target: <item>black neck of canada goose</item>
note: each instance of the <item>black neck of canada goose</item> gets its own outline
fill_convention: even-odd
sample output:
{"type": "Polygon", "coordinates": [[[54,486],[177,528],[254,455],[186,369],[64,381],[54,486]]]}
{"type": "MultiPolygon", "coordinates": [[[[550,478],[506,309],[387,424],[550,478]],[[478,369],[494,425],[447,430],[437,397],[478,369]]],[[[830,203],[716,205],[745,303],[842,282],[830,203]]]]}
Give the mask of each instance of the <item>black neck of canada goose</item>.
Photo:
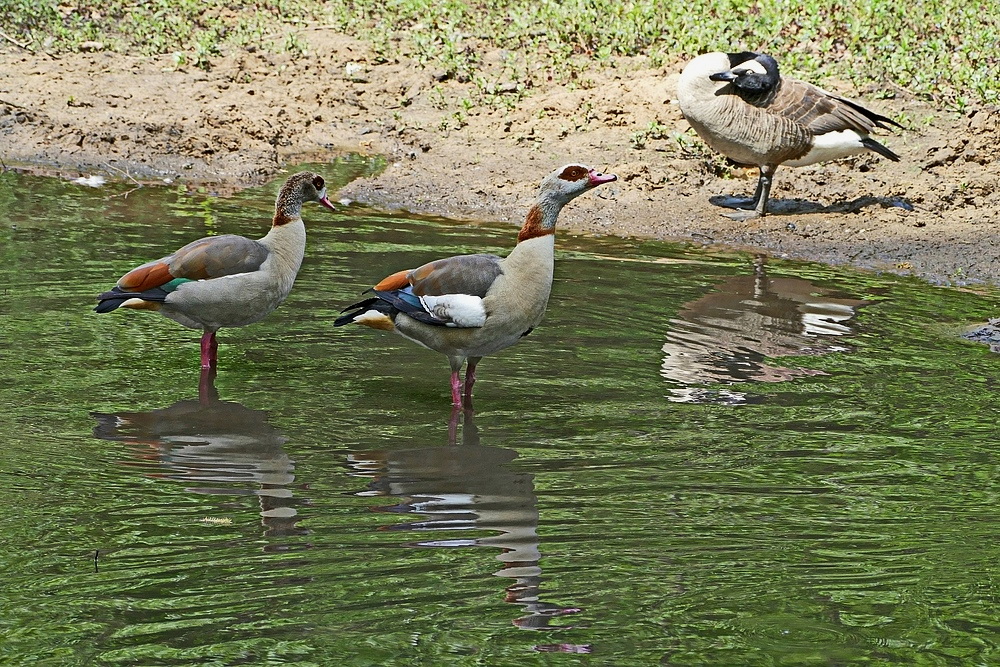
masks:
{"type": "Polygon", "coordinates": [[[760,54],[756,52],[744,51],[746,52],[732,53],[726,53],[730,63],[730,68],[734,68],[748,61],[756,59],[760,54]]]}

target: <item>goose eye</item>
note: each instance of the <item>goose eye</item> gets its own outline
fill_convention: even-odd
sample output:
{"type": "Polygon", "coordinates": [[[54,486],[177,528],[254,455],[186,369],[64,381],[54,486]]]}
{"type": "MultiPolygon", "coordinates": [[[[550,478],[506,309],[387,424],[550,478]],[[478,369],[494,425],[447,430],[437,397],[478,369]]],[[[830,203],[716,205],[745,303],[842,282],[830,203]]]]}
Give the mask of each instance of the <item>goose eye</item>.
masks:
{"type": "Polygon", "coordinates": [[[313,180],[314,187],[318,190],[322,190],[325,184],[324,179],[320,176],[316,176],[313,180]]]}

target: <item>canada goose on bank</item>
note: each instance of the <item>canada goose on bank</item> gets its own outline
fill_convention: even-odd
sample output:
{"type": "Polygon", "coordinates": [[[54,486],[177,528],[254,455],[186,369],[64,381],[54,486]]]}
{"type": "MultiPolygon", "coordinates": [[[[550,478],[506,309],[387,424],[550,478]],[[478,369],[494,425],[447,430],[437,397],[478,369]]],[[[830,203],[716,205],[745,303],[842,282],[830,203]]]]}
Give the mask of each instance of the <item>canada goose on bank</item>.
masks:
{"type": "Polygon", "coordinates": [[[898,155],[868,136],[875,128],[888,129],[890,124],[902,128],[899,124],[854,102],[827,92],[811,84],[780,76],[777,62],[771,56],[752,52],[732,53],[713,52],[698,56],[685,67],[678,81],[678,101],[684,116],[708,145],[738,163],[759,166],[760,174],[756,190],[748,209],[725,215],[738,221],[765,215],[773,175],[778,165],[803,166],[871,151],[893,161],[900,160],[898,155]]]}

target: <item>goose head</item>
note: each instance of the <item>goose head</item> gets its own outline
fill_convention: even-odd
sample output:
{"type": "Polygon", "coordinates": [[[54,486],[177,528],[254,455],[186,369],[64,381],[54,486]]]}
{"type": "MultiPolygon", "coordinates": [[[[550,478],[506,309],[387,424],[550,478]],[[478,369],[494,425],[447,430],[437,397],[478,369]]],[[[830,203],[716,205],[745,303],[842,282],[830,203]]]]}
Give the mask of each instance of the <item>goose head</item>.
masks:
{"type": "Polygon", "coordinates": [[[558,168],[542,180],[536,201],[529,211],[525,222],[518,236],[518,242],[537,237],[552,234],[556,226],[557,219],[563,206],[581,194],[600,185],[617,180],[616,174],[605,174],[583,164],[571,163],[558,168]]]}
{"type": "Polygon", "coordinates": [[[323,177],[311,172],[305,171],[294,174],[287,179],[278,194],[275,205],[275,219],[292,220],[301,217],[301,208],[305,202],[316,202],[331,210],[335,210],[334,205],[328,200],[326,185],[323,177]]]}
{"type": "Polygon", "coordinates": [[[678,81],[678,96],[682,109],[704,103],[719,95],[733,94],[755,96],[776,89],[780,81],[777,63],[771,56],[750,52],[731,53],[711,52],[697,56],[686,65],[678,81]]]}
{"type": "Polygon", "coordinates": [[[560,206],[564,205],[581,194],[602,184],[617,180],[617,176],[613,174],[605,174],[583,164],[571,163],[557,169],[550,174],[540,183],[538,201],[560,206]]]}
{"type": "Polygon", "coordinates": [[[732,84],[738,94],[747,97],[755,97],[764,96],[776,89],[780,81],[778,65],[774,58],[766,54],[759,54],[752,52],[743,52],[732,54],[726,54],[730,64],[729,69],[711,73],[708,78],[712,81],[732,84]]]}

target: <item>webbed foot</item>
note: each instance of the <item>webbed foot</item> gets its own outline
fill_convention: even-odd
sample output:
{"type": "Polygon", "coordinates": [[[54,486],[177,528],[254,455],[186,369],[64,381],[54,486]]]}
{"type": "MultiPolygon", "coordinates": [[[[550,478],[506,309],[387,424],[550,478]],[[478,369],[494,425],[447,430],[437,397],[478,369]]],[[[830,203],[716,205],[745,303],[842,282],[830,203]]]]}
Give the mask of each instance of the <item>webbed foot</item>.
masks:
{"type": "Polygon", "coordinates": [[[711,202],[716,205],[721,207],[735,209],[754,209],[757,204],[756,200],[747,198],[724,195],[711,198],[711,202]]]}

